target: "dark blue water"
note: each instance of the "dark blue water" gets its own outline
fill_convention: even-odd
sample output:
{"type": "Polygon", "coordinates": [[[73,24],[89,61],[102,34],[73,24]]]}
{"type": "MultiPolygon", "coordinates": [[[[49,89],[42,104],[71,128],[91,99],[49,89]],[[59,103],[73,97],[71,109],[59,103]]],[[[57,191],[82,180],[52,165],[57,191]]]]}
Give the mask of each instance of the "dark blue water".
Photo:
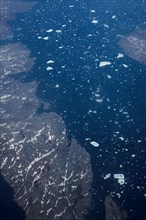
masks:
{"type": "Polygon", "coordinates": [[[126,55],[120,59],[116,58],[119,53],[125,53],[118,45],[119,40],[130,33],[137,27],[144,28],[145,22],[144,1],[65,1],[53,0],[51,1],[39,1],[32,11],[24,14],[18,15],[16,21],[12,23],[15,34],[15,41],[20,41],[26,44],[31,50],[33,56],[37,57],[37,61],[32,72],[25,74],[20,78],[24,81],[31,81],[35,79],[38,83],[37,96],[43,101],[47,101],[51,103],[51,110],[56,112],[62,116],[66,124],[69,138],[75,136],[81,145],[90,153],[93,172],[94,173],[93,190],[93,209],[88,219],[104,219],[104,200],[106,195],[115,193],[115,200],[124,206],[128,210],[129,219],[136,220],[142,220],[145,218],[138,212],[146,203],[145,189],[146,187],[146,169],[145,158],[146,134],[145,105],[146,93],[145,89],[146,71],[146,67],[126,55]],[[126,183],[121,187],[113,177],[105,181],[102,177],[108,173],[124,173],[126,183]],[[99,61],[109,61],[113,64],[109,66],[99,68],[99,61]],[[99,147],[95,148],[89,143],[94,140],[99,143],[99,147]],[[50,71],[45,70],[48,66],[52,66],[54,70],[50,71]],[[47,65],[47,60],[53,60],[54,64],[47,65]],[[97,94],[102,101],[101,103],[96,102],[97,94]],[[49,29],[54,29],[50,34],[45,31],[49,29]],[[98,20],[97,24],[92,23],[93,20],[98,20]],[[56,33],[56,30],[61,30],[61,33],[56,33]],[[48,36],[48,40],[41,39],[48,36]],[[122,65],[127,65],[127,69],[122,65]],[[119,199],[117,194],[121,194],[119,199]],[[111,18],[115,15],[116,19],[111,18]]]}
{"type": "Polygon", "coordinates": [[[13,189],[6,181],[2,176],[0,173],[0,219],[3,220],[24,220],[25,218],[25,214],[24,210],[20,207],[18,205],[14,200],[14,191],[13,189]]]}

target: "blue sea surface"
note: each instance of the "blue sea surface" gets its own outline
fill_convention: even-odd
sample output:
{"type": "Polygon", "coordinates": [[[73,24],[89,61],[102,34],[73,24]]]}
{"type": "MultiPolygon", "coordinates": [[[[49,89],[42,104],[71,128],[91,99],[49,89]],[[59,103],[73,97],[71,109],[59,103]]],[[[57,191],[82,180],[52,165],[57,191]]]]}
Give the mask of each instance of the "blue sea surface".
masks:
{"type": "Polygon", "coordinates": [[[130,34],[138,27],[144,29],[146,23],[144,10],[145,2],[140,0],[135,1],[131,0],[127,1],[102,1],[98,0],[94,1],[89,0],[83,1],[63,1],[59,0],[45,1],[40,0],[36,5],[31,12],[18,15],[16,20],[11,23],[15,33],[15,41],[19,41],[26,44],[32,52],[32,56],[37,58],[34,69],[30,72],[20,77],[22,81],[31,81],[35,79],[38,83],[37,96],[44,102],[50,102],[52,111],[56,112],[63,117],[67,127],[68,137],[75,136],[78,141],[90,154],[94,179],[92,188],[93,194],[93,204],[89,219],[104,219],[104,201],[106,195],[112,195],[119,204],[122,204],[128,213],[129,219],[136,220],[143,220],[144,218],[138,214],[140,209],[146,205],[146,165],[145,161],[146,155],[146,121],[145,116],[146,110],[145,106],[146,94],[145,86],[146,78],[146,66],[134,60],[125,54],[123,50],[118,44],[121,38],[130,34]],[[117,173],[124,174],[125,178],[125,184],[121,185],[112,176],[117,173]],[[100,62],[104,61],[112,63],[100,68],[100,62]],[[96,149],[90,142],[95,141],[100,145],[96,149]],[[104,175],[111,174],[110,178],[105,180],[104,175]],[[123,57],[117,58],[118,54],[123,54],[123,57]],[[47,70],[47,67],[52,67],[52,70],[47,70]],[[54,62],[46,63],[50,60],[54,62]]]}

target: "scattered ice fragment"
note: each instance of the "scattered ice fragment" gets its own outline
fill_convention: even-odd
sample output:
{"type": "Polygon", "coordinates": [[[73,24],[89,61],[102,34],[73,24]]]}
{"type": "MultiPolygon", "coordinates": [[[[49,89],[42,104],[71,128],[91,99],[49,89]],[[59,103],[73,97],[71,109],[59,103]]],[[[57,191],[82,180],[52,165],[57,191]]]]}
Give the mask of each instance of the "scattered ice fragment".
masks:
{"type": "Polygon", "coordinates": [[[53,32],[53,29],[48,29],[46,32],[50,33],[53,32]]]}
{"type": "Polygon", "coordinates": [[[118,138],[122,141],[124,141],[124,137],[123,138],[122,136],[118,138]]]}
{"type": "Polygon", "coordinates": [[[104,23],[104,27],[109,28],[109,25],[105,24],[104,23]]]}
{"type": "Polygon", "coordinates": [[[121,185],[123,185],[125,182],[125,180],[123,179],[118,179],[118,183],[121,185]]]}
{"type": "Polygon", "coordinates": [[[124,179],[124,174],[114,174],[114,178],[119,179],[120,178],[124,179]]]}
{"type": "Polygon", "coordinates": [[[116,15],[114,15],[113,14],[112,19],[115,19],[116,17],[116,15]]]}
{"type": "Polygon", "coordinates": [[[41,39],[43,37],[39,36],[38,35],[38,39],[41,39]]]}
{"type": "Polygon", "coordinates": [[[125,56],[124,55],[120,53],[119,53],[117,57],[117,58],[121,58],[125,56]]]}
{"type": "Polygon", "coordinates": [[[48,36],[43,38],[44,40],[48,40],[50,38],[48,36]]]}
{"type": "Polygon", "coordinates": [[[99,147],[99,144],[97,142],[93,141],[92,141],[89,143],[95,147],[99,147]]]}
{"type": "Polygon", "coordinates": [[[59,30],[56,30],[56,33],[61,33],[63,31],[59,30]]]}
{"type": "Polygon", "coordinates": [[[99,103],[103,102],[103,101],[102,97],[101,99],[96,99],[95,101],[99,103]]]}
{"type": "Polygon", "coordinates": [[[130,155],[134,158],[136,155],[134,154],[130,155]]]}
{"type": "Polygon", "coordinates": [[[111,174],[109,174],[111,173],[107,174],[103,177],[105,180],[109,178],[110,176],[111,178],[111,174]]]}
{"type": "Polygon", "coordinates": [[[57,84],[56,83],[55,88],[59,88],[59,84],[57,84]]]}
{"type": "Polygon", "coordinates": [[[91,21],[91,23],[96,24],[100,21],[97,20],[95,19],[91,21]]]}
{"type": "Polygon", "coordinates": [[[54,69],[51,67],[47,67],[48,72],[49,71],[54,69]]]}
{"type": "Polygon", "coordinates": [[[112,77],[110,75],[106,75],[108,76],[106,77],[111,79],[112,77]]]}
{"type": "Polygon", "coordinates": [[[93,10],[90,10],[90,12],[95,13],[97,11],[93,10]]]}
{"type": "Polygon", "coordinates": [[[101,63],[100,61],[99,67],[102,67],[107,65],[111,65],[111,62],[109,61],[102,61],[101,63]]]}
{"type": "Polygon", "coordinates": [[[121,195],[122,194],[118,193],[116,194],[119,199],[121,196],[121,195]]]}
{"type": "Polygon", "coordinates": [[[47,64],[54,63],[54,61],[53,60],[49,60],[48,62],[47,60],[47,64]]]}
{"type": "Polygon", "coordinates": [[[118,179],[118,183],[121,185],[123,185],[125,182],[125,178],[123,174],[114,174],[114,178],[117,179],[118,179]]]}
{"type": "Polygon", "coordinates": [[[126,68],[128,68],[128,65],[124,64],[121,64],[126,68]]]}

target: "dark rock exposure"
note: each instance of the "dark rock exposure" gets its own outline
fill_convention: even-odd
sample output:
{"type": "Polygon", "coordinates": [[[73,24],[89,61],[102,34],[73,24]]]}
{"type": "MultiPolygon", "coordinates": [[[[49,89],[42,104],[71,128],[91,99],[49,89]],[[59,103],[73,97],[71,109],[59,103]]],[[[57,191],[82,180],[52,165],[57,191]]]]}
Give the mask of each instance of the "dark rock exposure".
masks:
{"type": "MultiPolygon", "coordinates": [[[[0,104],[1,135],[0,142],[0,165],[1,173],[5,179],[13,188],[15,193],[14,198],[17,203],[26,211],[26,220],[30,220],[34,219],[41,220],[53,220],[58,219],[67,220],[84,219],[84,215],[87,214],[91,204],[91,194],[90,190],[92,181],[92,174],[89,154],[80,146],[74,138],[69,142],[67,138],[65,124],[61,117],[54,112],[44,113],[40,115],[36,114],[37,109],[40,107],[41,103],[35,95],[37,86],[36,82],[23,83],[17,80],[13,79],[12,75],[17,73],[26,72],[32,69],[34,64],[34,59],[30,57],[30,51],[21,43],[10,43],[0,47],[0,73],[1,77],[0,84],[1,95],[0,104]]],[[[14,14],[25,10],[32,7],[33,3],[25,3],[21,1],[0,1],[1,14],[3,25],[10,19],[14,18],[14,14]]],[[[6,39],[6,31],[5,36],[1,35],[1,39],[6,39]]],[[[7,30],[7,38],[11,35],[7,30]]]]}
{"type": "Polygon", "coordinates": [[[37,4],[34,2],[26,2],[19,0],[12,1],[4,0],[0,0],[0,40],[5,40],[13,37],[14,34],[13,33],[10,26],[8,25],[8,21],[15,19],[16,14],[19,13],[24,12],[31,9],[34,4],[37,4]]]}
{"type": "Polygon", "coordinates": [[[1,45],[0,54],[0,60],[1,64],[0,67],[1,73],[3,70],[4,75],[11,74],[16,74],[21,72],[25,72],[31,70],[34,64],[35,58],[31,58],[30,56],[30,52],[26,47],[25,45],[19,42],[17,43],[10,43],[6,45],[2,46],[1,45]]]}
{"type": "Polygon", "coordinates": [[[136,28],[131,34],[122,38],[118,43],[123,49],[128,56],[137,61],[141,63],[146,65],[146,30],[141,30],[143,29],[136,28]]]}
{"type": "Polygon", "coordinates": [[[107,196],[105,200],[105,209],[106,213],[105,220],[126,220],[128,216],[127,217],[127,213],[124,209],[123,211],[112,198],[113,197],[107,196]]]}

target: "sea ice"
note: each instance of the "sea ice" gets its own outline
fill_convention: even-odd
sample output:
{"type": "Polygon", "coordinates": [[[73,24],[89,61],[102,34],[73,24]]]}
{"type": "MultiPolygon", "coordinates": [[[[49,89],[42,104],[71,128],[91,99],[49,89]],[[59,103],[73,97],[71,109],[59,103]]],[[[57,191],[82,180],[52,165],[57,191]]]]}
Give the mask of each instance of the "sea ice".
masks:
{"type": "Polygon", "coordinates": [[[104,101],[103,100],[102,98],[100,99],[101,98],[97,99],[96,98],[96,102],[100,103],[104,101]]]}
{"type": "Polygon", "coordinates": [[[48,72],[49,71],[54,69],[51,67],[47,67],[48,72]]]}
{"type": "Polygon", "coordinates": [[[116,15],[114,15],[113,14],[112,19],[115,19],[116,17],[116,15]]]}
{"type": "Polygon", "coordinates": [[[56,33],[61,33],[63,31],[59,30],[56,30],[56,33]]]}
{"type": "Polygon", "coordinates": [[[50,38],[47,36],[42,39],[47,40],[50,38]]]}
{"type": "Polygon", "coordinates": [[[118,183],[121,185],[123,185],[125,182],[125,178],[123,174],[114,174],[114,178],[117,179],[118,179],[118,183]]]}
{"type": "Polygon", "coordinates": [[[47,60],[47,64],[54,63],[54,61],[53,60],[49,60],[48,62],[47,60]]]}
{"type": "Polygon", "coordinates": [[[93,19],[91,23],[96,24],[100,21],[94,19],[94,21],[93,19]]]}
{"type": "Polygon", "coordinates": [[[50,33],[53,32],[53,29],[48,29],[46,32],[50,33]]]}
{"type": "Polygon", "coordinates": [[[128,65],[124,64],[122,65],[126,68],[128,68],[128,65]]]}
{"type": "Polygon", "coordinates": [[[90,10],[90,12],[95,13],[97,11],[93,10],[90,10]]]}
{"type": "Polygon", "coordinates": [[[99,147],[99,144],[97,142],[93,141],[92,141],[89,143],[95,147],[99,147]]]}
{"type": "Polygon", "coordinates": [[[117,58],[121,58],[125,56],[124,55],[120,53],[119,53],[117,57],[117,58]]]}
{"type": "Polygon", "coordinates": [[[107,65],[111,65],[111,62],[109,61],[102,61],[101,63],[100,61],[99,67],[102,67],[107,65]]]}
{"type": "Polygon", "coordinates": [[[122,141],[124,141],[124,137],[123,138],[122,136],[118,138],[122,141]]]}
{"type": "Polygon", "coordinates": [[[105,180],[109,178],[110,176],[111,178],[111,174],[109,174],[111,173],[107,174],[103,177],[105,180]]]}

